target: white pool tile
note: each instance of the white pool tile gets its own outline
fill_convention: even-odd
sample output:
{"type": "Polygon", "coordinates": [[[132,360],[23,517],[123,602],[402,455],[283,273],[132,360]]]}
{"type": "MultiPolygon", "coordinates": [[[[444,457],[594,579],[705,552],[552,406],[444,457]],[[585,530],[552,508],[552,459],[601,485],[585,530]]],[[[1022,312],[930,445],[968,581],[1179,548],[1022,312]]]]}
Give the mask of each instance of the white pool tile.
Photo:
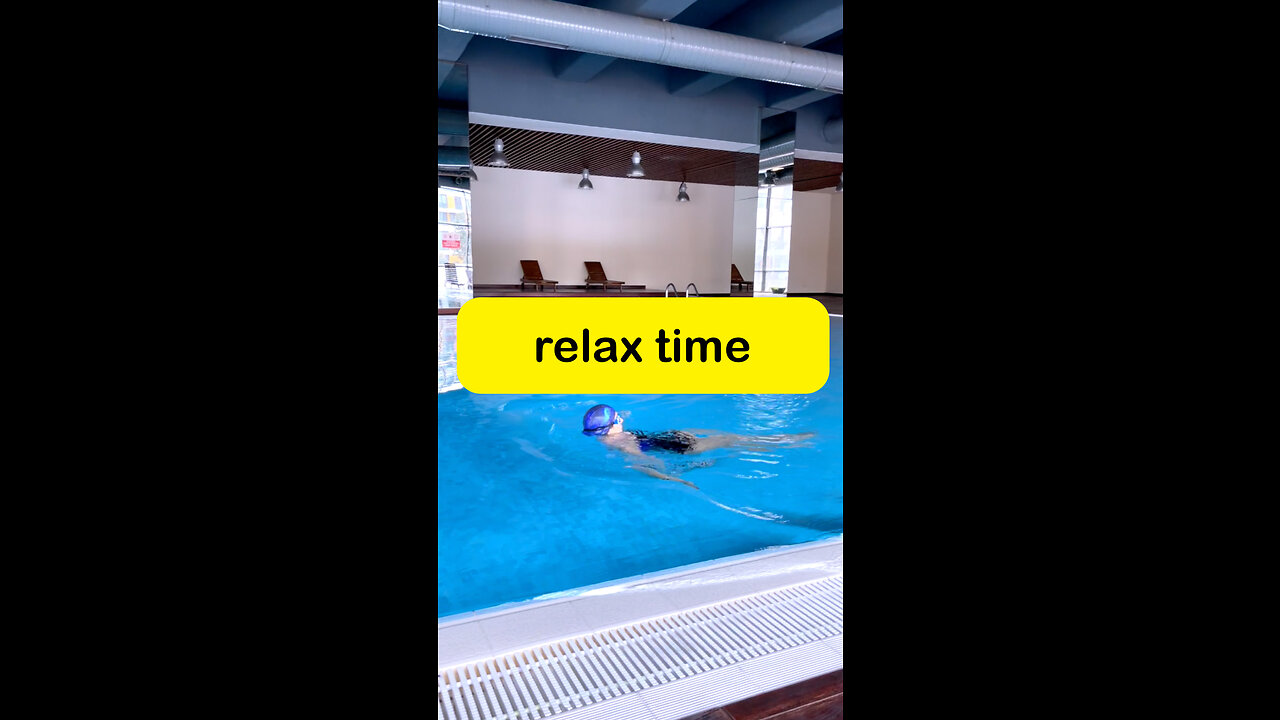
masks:
{"type": "Polygon", "coordinates": [[[771,691],[843,668],[842,657],[838,656],[821,642],[814,642],[783,650],[736,664],[746,681],[754,687],[752,695],[771,691]]]}
{"type": "Polygon", "coordinates": [[[593,631],[630,623],[642,619],[674,613],[680,609],[664,593],[631,588],[620,592],[576,598],[572,603],[583,619],[593,631]]]}
{"type": "Polygon", "coordinates": [[[823,643],[825,645],[843,661],[843,635],[837,637],[824,640],[823,643]]]}
{"type": "MultiPolygon", "coordinates": [[[[558,599],[524,608],[504,611],[491,615],[479,613],[474,617],[445,625],[440,630],[440,666],[500,655],[506,652],[685,610],[691,607],[843,573],[843,540],[831,544],[756,556],[737,562],[701,567],[679,573],[635,578],[615,586],[595,588],[583,596],[558,599]]],[[[604,701],[556,715],[567,720],[675,720],[843,668],[843,634],[776,651],[604,701]]]]}
{"type": "Polygon", "coordinates": [[[837,574],[826,568],[795,568],[783,571],[776,568],[753,567],[739,567],[739,576],[720,573],[712,573],[667,580],[657,580],[646,584],[646,588],[656,590],[677,608],[689,608],[723,601],[755,593],[828,577],[837,574]]]}
{"type": "Polygon", "coordinates": [[[643,690],[639,694],[641,698],[659,720],[673,720],[704,711],[727,705],[755,694],[754,685],[735,664],[679,680],[669,684],[643,690]]]}
{"type": "Polygon", "coordinates": [[[557,639],[589,633],[592,629],[571,602],[553,604],[505,614],[477,619],[475,623],[484,633],[496,655],[516,649],[544,643],[557,639]]]}
{"type": "Polygon", "coordinates": [[[628,694],[581,708],[576,709],[554,716],[559,720],[658,720],[642,699],[635,694],[628,694]]]}
{"type": "Polygon", "coordinates": [[[659,579],[681,578],[695,576],[703,578],[736,577],[748,572],[752,574],[797,569],[811,569],[826,574],[822,576],[838,574],[843,571],[843,540],[790,549],[773,552],[764,552],[722,563],[714,563],[678,573],[655,573],[652,577],[659,579]]]}
{"type": "MultiPolygon", "coordinates": [[[[772,570],[777,569],[802,567],[826,570],[836,568],[838,573],[843,567],[843,543],[832,543],[804,549],[793,552],[761,555],[753,558],[749,561],[753,567],[772,570]]],[[[723,573],[727,568],[712,568],[723,573]]]]}
{"type": "Polygon", "coordinates": [[[462,623],[438,629],[438,667],[444,667],[458,664],[471,660],[476,660],[491,656],[493,654],[491,645],[479,626],[474,623],[462,623]]]}
{"type": "MultiPolygon", "coordinates": [[[[646,575],[613,586],[597,588],[582,596],[554,600],[521,608],[454,618],[441,625],[439,658],[441,666],[476,658],[474,653],[484,654],[485,642],[491,655],[582,634],[763,591],[843,573],[843,539],[813,545],[758,555],[726,563],[710,564],[681,572],[646,575]]],[[[842,662],[842,655],[837,646],[823,646],[842,662]]]]}

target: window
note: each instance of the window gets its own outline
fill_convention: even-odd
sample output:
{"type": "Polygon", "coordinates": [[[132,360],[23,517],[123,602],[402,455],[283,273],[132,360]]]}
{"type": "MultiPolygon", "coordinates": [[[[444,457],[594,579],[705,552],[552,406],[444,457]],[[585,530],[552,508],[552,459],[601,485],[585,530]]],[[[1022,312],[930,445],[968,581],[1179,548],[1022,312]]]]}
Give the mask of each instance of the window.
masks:
{"type": "Polygon", "coordinates": [[[438,307],[458,307],[473,296],[472,272],[470,191],[466,190],[440,187],[438,191],[438,307]]]}
{"type": "Polygon", "coordinates": [[[755,294],[772,294],[772,288],[787,289],[792,217],[792,197],[793,185],[765,186],[758,199],[754,286],[755,294]]]}

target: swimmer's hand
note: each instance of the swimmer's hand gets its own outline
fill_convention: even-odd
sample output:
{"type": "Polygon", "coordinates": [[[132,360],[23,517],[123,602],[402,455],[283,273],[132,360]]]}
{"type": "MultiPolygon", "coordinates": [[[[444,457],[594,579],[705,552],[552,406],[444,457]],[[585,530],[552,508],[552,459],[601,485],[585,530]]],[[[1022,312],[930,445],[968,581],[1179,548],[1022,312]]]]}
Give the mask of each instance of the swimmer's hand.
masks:
{"type": "Polygon", "coordinates": [[[682,483],[694,489],[700,489],[695,485],[677,477],[665,474],[658,471],[651,467],[643,466],[634,466],[627,466],[656,478],[682,483]]]}

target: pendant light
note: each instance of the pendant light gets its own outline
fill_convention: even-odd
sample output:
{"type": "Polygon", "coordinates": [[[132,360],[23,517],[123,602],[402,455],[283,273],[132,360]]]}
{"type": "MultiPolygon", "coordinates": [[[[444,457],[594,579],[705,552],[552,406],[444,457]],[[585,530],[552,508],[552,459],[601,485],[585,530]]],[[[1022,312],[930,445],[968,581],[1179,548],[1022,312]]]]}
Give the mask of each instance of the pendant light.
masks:
{"type": "Polygon", "coordinates": [[[578,185],[578,189],[583,190],[592,190],[593,186],[589,178],[589,173],[588,169],[583,169],[583,178],[578,185]]]}
{"type": "Polygon", "coordinates": [[[510,165],[503,151],[503,141],[500,139],[495,139],[494,144],[494,152],[489,163],[490,166],[497,167],[509,167],[510,165]]]}
{"type": "Polygon", "coordinates": [[[640,163],[641,157],[639,151],[634,151],[632,158],[632,165],[626,174],[629,177],[645,177],[645,172],[640,163]]]}
{"type": "Polygon", "coordinates": [[[687,187],[686,183],[682,181],[679,190],[677,197],[678,202],[690,202],[690,198],[687,192],[687,187]]]}
{"type": "Polygon", "coordinates": [[[764,178],[762,182],[762,186],[776,186],[776,181],[775,174],[773,170],[767,170],[764,174],[764,178]]]}

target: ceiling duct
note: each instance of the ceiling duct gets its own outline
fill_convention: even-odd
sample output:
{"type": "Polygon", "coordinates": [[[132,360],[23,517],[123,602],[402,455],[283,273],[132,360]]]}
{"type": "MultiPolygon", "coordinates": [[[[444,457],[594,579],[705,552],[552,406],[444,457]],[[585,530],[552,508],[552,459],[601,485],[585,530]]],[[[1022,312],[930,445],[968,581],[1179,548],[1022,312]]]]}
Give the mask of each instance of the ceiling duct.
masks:
{"type": "Polygon", "coordinates": [[[843,56],[815,50],[548,0],[438,0],[438,26],[449,30],[695,70],[843,93],[843,56]]]}
{"type": "Polygon", "coordinates": [[[789,132],[782,133],[762,142],[760,149],[760,164],[759,168],[761,172],[771,169],[776,170],[794,164],[795,140],[794,130],[789,132]]]}
{"type": "Polygon", "coordinates": [[[824,127],[824,138],[830,143],[839,145],[843,145],[843,116],[833,119],[826,123],[824,127]]]}

